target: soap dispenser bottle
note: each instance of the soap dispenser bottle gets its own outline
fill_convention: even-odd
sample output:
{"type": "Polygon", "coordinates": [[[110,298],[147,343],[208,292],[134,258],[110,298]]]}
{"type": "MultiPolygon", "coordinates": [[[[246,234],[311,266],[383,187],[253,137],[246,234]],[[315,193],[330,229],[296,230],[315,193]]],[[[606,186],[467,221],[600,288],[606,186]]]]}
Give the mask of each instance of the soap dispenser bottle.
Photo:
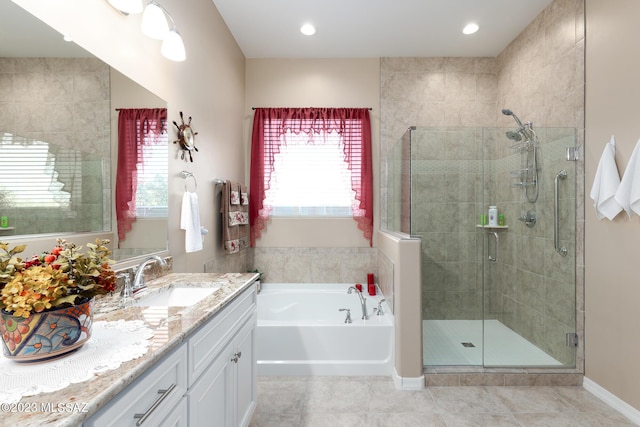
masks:
{"type": "Polygon", "coordinates": [[[488,225],[491,226],[497,226],[498,224],[498,211],[496,206],[490,206],[488,210],[488,225]]]}

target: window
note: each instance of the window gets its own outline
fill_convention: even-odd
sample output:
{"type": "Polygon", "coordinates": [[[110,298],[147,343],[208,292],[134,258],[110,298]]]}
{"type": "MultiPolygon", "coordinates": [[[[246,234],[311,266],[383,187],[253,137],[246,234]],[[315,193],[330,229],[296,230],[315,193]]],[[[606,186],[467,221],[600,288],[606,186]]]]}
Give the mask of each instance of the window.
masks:
{"type": "Polygon", "coordinates": [[[71,204],[71,189],[75,186],[69,185],[65,189],[65,182],[60,182],[64,177],[74,177],[73,172],[82,165],[75,160],[75,154],[72,150],[58,149],[60,157],[69,157],[74,158],[72,162],[59,159],[50,152],[48,142],[32,141],[4,132],[0,146],[0,205],[4,204],[18,208],[32,207],[64,209],[69,211],[71,204]]]}
{"type": "Polygon", "coordinates": [[[167,183],[158,176],[166,171],[167,159],[166,153],[167,147],[166,108],[144,108],[140,109],[119,109],[118,124],[118,156],[115,199],[115,205],[118,233],[118,248],[132,227],[133,223],[142,212],[146,216],[166,216],[167,208],[166,191],[167,183]],[[138,196],[144,196],[144,201],[138,200],[138,196]],[[141,209],[136,208],[140,202],[141,209]]]}
{"type": "Polygon", "coordinates": [[[168,137],[166,131],[157,137],[157,142],[153,144],[144,144],[143,149],[143,153],[144,163],[139,166],[138,173],[138,181],[136,193],[136,218],[166,218],[168,215],[168,176],[167,172],[168,162],[168,137]]]}
{"type": "Polygon", "coordinates": [[[371,133],[368,109],[330,108],[258,108],[255,113],[252,138],[251,159],[250,203],[251,247],[255,243],[270,216],[353,216],[365,236],[372,244],[373,217],[371,149],[371,133]]]}
{"type": "Polygon", "coordinates": [[[308,134],[287,132],[282,138],[279,153],[275,154],[274,165],[269,188],[266,192],[265,203],[271,206],[271,216],[276,217],[307,216],[351,217],[356,194],[351,187],[351,172],[343,156],[343,145],[340,135],[336,132],[318,134],[311,143],[308,134]]]}

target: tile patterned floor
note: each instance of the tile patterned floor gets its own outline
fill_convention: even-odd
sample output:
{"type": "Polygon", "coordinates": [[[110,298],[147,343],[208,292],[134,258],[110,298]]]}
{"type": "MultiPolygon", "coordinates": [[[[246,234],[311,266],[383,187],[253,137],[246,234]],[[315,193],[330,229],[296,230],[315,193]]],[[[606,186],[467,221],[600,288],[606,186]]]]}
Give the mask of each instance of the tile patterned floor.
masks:
{"type": "Polygon", "coordinates": [[[511,426],[524,427],[535,426],[570,427],[593,426],[635,426],[632,422],[581,387],[433,387],[420,391],[396,391],[392,379],[384,377],[258,377],[258,405],[249,427],[335,427],[382,426],[397,427],[410,426],[449,427],[482,426],[492,427],[511,426]]]}

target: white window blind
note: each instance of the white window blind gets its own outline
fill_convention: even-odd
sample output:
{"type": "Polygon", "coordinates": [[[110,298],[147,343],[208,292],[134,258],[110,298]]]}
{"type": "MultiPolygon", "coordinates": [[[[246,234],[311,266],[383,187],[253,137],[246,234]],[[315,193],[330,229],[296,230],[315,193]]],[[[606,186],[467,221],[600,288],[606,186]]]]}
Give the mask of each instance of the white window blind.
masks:
{"type": "Polygon", "coordinates": [[[30,141],[7,133],[3,133],[0,149],[0,203],[17,208],[28,207],[53,208],[69,208],[71,201],[71,191],[80,193],[81,189],[76,179],[75,169],[80,167],[80,162],[73,150],[59,150],[57,157],[49,152],[49,143],[37,141],[30,141]]]}
{"type": "Polygon", "coordinates": [[[156,143],[144,144],[143,149],[143,154],[144,162],[138,165],[138,178],[136,194],[136,218],[161,218],[168,217],[168,134],[165,132],[160,134],[156,143]]]}
{"type": "Polygon", "coordinates": [[[271,217],[308,216],[351,217],[355,194],[351,185],[351,172],[344,158],[344,146],[339,135],[335,132],[315,134],[312,140],[306,133],[295,134],[288,131],[281,139],[280,152],[275,155],[269,188],[266,194],[265,204],[271,206],[271,217]]]}

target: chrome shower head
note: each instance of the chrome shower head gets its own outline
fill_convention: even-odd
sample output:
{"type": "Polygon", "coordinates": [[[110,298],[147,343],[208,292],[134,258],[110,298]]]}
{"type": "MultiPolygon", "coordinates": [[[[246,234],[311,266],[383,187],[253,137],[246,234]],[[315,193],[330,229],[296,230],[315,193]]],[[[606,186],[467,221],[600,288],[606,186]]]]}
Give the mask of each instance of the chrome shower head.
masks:
{"type": "Polygon", "coordinates": [[[509,109],[502,109],[502,114],[505,115],[512,116],[520,128],[523,129],[524,127],[522,123],[518,117],[509,109]]]}
{"type": "Polygon", "coordinates": [[[506,134],[507,138],[513,141],[520,141],[522,138],[521,133],[518,131],[507,131],[506,134]]]}

